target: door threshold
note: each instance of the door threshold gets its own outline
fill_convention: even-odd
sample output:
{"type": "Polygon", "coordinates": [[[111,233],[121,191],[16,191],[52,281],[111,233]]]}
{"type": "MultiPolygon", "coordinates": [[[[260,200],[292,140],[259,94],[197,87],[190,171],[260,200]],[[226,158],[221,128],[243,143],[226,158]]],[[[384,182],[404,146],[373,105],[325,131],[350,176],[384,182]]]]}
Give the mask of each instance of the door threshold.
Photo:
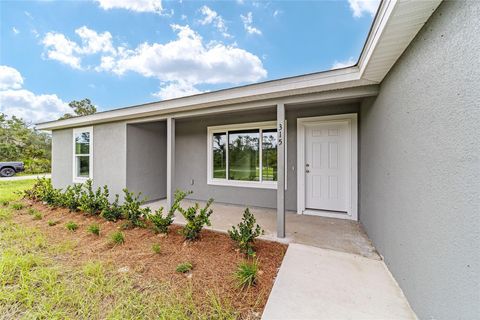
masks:
{"type": "Polygon", "coordinates": [[[305,209],[302,213],[306,215],[319,216],[333,218],[343,219],[350,220],[357,220],[351,216],[348,212],[342,212],[323,210],[309,209],[305,209]]]}

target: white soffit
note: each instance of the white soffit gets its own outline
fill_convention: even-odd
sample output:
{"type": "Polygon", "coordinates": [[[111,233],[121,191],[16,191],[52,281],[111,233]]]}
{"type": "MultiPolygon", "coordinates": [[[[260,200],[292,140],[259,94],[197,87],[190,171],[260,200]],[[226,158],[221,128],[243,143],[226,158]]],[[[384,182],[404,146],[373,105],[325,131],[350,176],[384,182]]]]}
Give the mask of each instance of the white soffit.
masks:
{"type": "Polygon", "coordinates": [[[222,90],[174,99],[107,111],[86,116],[40,123],[36,127],[41,130],[50,130],[124,120],[184,111],[231,105],[237,105],[238,109],[242,109],[242,104],[272,99],[283,99],[294,96],[313,94],[334,90],[379,84],[421,28],[443,0],[383,0],[381,4],[357,66],[303,75],[222,90]]]}
{"type": "Polygon", "coordinates": [[[359,65],[362,79],[369,80],[377,83],[381,82],[388,72],[408,46],[413,39],[442,1],[443,0],[384,0],[379,9],[379,13],[375,21],[369,38],[367,41],[365,50],[360,59],[359,65]]]}

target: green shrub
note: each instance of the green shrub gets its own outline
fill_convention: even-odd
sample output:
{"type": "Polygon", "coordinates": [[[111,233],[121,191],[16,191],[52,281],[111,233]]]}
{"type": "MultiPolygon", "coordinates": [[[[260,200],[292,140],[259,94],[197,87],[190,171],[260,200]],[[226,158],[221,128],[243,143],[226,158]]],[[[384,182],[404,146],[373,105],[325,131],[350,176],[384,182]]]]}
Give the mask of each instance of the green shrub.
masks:
{"type": "Polygon", "coordinates": [[[140,199],[141,193],[136,195],[132,192],[129,192],[127,188],[123,189],[125,195],[124,198],[124,203],[122,206],[122,213],[123,217],[131,222],[134,227],[144,227],[145,225],[143,218],[147,217],[151,210],[147,207],[142,209],[141,206],[145,203],[145,199],[140,199]]]}
{"type": "Polygon", "coordinates": [[[209,218],[213,211],[214,210],[209,209],[214,200],[210,198],[207,202],[205,207],[200,209],[200,212],[198,212],[199,208],[199,204],[197,203],[192,207],[190,207],[186,210],[180,207],[177,208],[182,214],[186,221],[185,226],[181,230],[181,234],[188,240],[194,240],[198,239],[201,231],[205,225],[210,226],[211,224],[209,218]]]}
{"type": "Polygon", "coordinates": [[[75,222],[71,221],[66,223],[66,228],[70,231],[76,231],[78,229],[78,225],[75,222]]]}
{"type": "Polygon", "coordinates": [[[91,225],[87,228],[88,232],[89,232],[95,235],[99,236],[100,232],[100,228],[98,224],[93,224],[91,225]]]}
{"type": "Polygon", "coordinates": [[[116,193],[114,202],[110,204],[110,203],[104,207],[101,213],[101,216],[105,219],[109,221],[114,221],[114,222],[118,220],[122,217],[122,208],[119,204],[119,195],[117,194],[116,193]]]}
{"type": "Polygon", "coordinates": [[[153,224],[153,228],[156,233],[168,233],[168,227],[173,223],[174,217],[176,210],[180,207],[180,203],[185,197],[192,192],[185,192],[177,190],[174,195],[174,201],[171,207],[166,216],[163,216],[162,211],[163,213],[163,206],[154,212],[154,214],[148,214],[147,219],[153,224]]]}
{"type": "Polygon", "coordinates": [[[238,287],[242,288],[249,287],[256,284],[259,267],[258,261],[257,260],[251,262],[245,261],[241,262],[238,266],[236,271],[235,271],[234,275],[237,281],[238,287]]]}
{"type": "Polygon", "coordinates": [[[38,210],[34,208],[29,208],[27,211],[27,213],[30,215],[34,215],[37,211],[38,213],[38,210]]]}
{"type": "Polygon", "coordinates": [[[78,208],[86,214],[92,215],[96,215],[100,213],[108,204],[108,198],[109,194],[108,187],[105,185],[103,189],[99,187],[95,192],[93,189],[93,181],[90,179],[85,182],[79,198],[79,204],[78,208]]]}
{"type": "Polygon", "coordinates": [[[122,244],[125,242],[125,238],[123,233],[120,231],[116,231],[111,234],[110,235],[110,243],[114,245],[117,245],[122,244]]]}
{"type": "Polygon", "coordinates": [[[241,251],[249,256],[253,256],[255,253],[253,244],[255,239],[256,238],[264,233],[264,232],[258,224],[255,227],[256,220],[254,216],[247,207],[244,212],[242,220],[237,226],[238,227],[233,226],[231,230],[227,231],[232,240],[236,242],[241,251]]]}
{"type": "Polygon", "coordinates": [[[16,210],[22,210],[24,207],[25,206],[21,203],[13,203],[12,206],[13,209],[16,210]]]}
{"type": "Polygon", "coordinates": [[[42,215],[41,212],[37,211],[33,216],[33,220],[40,220],[42,219],[42,215]]]}
{"type": "Polygon", "coordinates": [[[73,212],[77,211],[80,205],[81,205],[80,200],[82,193],[82,184],[75,184],[72,186],[67,186],[62,196],[62,206],[67,208],[72,212],[73,212]]]}
{"type": "Polygon", "coordinates": [[[3,201],[1,201],[2,206],[6,207],[7,206],[9,205],[9,201],[5,200],[3,201]]]}
{"type": "Polygon", "coordinates": [[[192,270],[193,269],[193,265],[192,264],[188,262],[183,262],[185,263],[180,263],[176,268],[176,272],[182,273],[186,273],[192,270]]]}
{"type": "Polygon", "coordinates": [[[49,227],[50,226],[54,226],[58,224],[59,222],[58,221],[50,220],[48,222],[49,227]]]}
{"type": "Polygon", "coordinates": [[[160,254],[161,250],[161,246],[158,244],[153,244],[152,247],[152,251],[157,254],[160,254]]]}
{"type": "Polygon", "coordinates": [[[54,189],[51,183],[51,179],[42,178],[38,178],[32,188],[24,191],[24,196],[33,200],[41,201],[51,206],[61,206],[63,201],[62,200],[62,196],[61,189],[54,189]]]}

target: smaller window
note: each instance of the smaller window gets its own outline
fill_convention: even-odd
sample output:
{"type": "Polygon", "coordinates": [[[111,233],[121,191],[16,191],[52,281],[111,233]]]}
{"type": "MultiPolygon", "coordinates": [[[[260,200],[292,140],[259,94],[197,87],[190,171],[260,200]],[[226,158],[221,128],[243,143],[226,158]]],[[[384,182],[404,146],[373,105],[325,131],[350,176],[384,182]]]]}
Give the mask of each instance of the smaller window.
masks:
{"type": "Polygon", "coordinates": [[[93,166],[92,159],[93,144],[92,129],[91,127],[88,128],[74,129],[73,134],[73,182],[83,182],[88,179],[92,178],[92,170],[93,166]]]}

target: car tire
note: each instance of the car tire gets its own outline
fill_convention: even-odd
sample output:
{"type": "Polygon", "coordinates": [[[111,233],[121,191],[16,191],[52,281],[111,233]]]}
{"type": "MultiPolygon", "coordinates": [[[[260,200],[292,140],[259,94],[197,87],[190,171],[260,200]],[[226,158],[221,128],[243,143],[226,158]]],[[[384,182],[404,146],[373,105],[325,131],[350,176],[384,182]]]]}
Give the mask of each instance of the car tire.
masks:
{"type": "Polygon", "coordinates": [[[0,177],[10,177],[14,176],[16,172],[15,171],[13,168],[7,167],[6,168],[2,168],[0,171],[0,177]]]}

